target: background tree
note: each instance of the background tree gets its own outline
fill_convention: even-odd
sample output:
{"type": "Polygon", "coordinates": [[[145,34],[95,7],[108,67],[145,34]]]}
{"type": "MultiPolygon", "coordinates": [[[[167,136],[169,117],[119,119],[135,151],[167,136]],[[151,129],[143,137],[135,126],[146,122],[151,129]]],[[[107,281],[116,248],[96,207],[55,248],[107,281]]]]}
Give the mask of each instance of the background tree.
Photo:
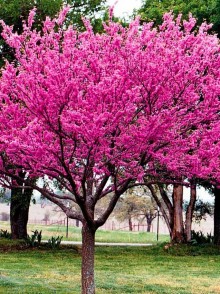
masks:
{"type": "Polygon", "coordinates": [[[128,221],[129,229],[131,232],[133,229],[133,220],[137,219],[140,212],[139,209],[138,200],[139,200],[135,195],[129,194],[129,191],[128,194],[125,196],[121,197],[116,206],[114,212],[114,214],[117,220],[118,220],[121,222],[128,221]]]}
{"type": "MultiPolygon", "coordinates": [[[[196,19],[197,17],[197,21],[200,25],[205,19],[206,22],[214,24],[210,30],[212,32],[217,32],[219,38],[220,34],[220,0],[214,0],[184,1],[180,0],[168,1],[164,0],[164,1],[155,0],[151,1],[145,0],[147,1],[143,1],[142,7],[134,13],[142,15],[141,16],[142,21],[154,21],[155,26],[161,25],[164,13],[172,10],[176,17],[180,12],[186,20],[191,12],[196,19]]],[[[215,204],[214,231],[215,236],[214,240],[219,243],[220,237],[220,230],[216,228],[220,228],[220,211],[219,200],[215,198],[215,204]]],[[[190,223],[186,226],[188,227],[187,231],[188,239],[190,238],[190,223]]],[[[213,189],[215,195],[218,195],[217,189],[213,189]]],[[[192,214],[192,210],[188,210],[188,214],[192,214]]],[[[209,186],[212,186],[212,177],[209,186]]],[[[186,219],[190,222],[190,216],[186,219]]],[[[193,201],[192,203],[191,203],[193,208],[193,201]]]]}
{"type": "Polygon", "coordinates": [[[102,23],[103,19],[108,18],[108,14],[106,10],[107,9],[106,4],[106,0],[96,0],[92,1],[88,0],[79,0],[75,1],[71,0],[63,0],[63,5],[70,5],[71,9],[68,14],[67,21],[66,19],[67,24],[73,24],[76,28],[80,30],[84,30],[85,28],[82,18],[86,18],[89,19],[93,27],[94,31],[103,31],[103,28],[102,23]]]}
{"type": "MultiPolygon", "coordinates": [[[[207,215],[212,216],[214,215],[214,206],[212,203],[208,202],[204,202],[203,200],[199,199],[197,199],[193,213],[193,219],[196,223],[200,223],[202,220],[206,220],[207,216],[207,215]]],[[[189,205],[188,201],[184,201],[184,211],[188,210],[187,209],[188,203],[189,205]]]]}
{"type": "Polygon", "coordinates": [[[191,184],[190,189],[190,202],[183,202],[183,185],[173,185],[171,190],[171,185],[167,186],[167,185],[160,184],[158,185],[148,185],[154,199],[159,207],[162,214],[169,230],[170,235],[172,242],[176,243],[189,242],[191,239],[191,232],[193,217],[195,220],[196,212],[197,212],[198,219],[203,216],[202,211],[205,211],[206,206],[201,204],[199,201],[197,205],[196,204],[197,195],[196,190],[196,186],[191,184]],[[185,211],[185,222],[183,217],[185,211]]]}
{"type": "Polygon", "coordinates": [[[129,230],[132,231],[133,229],[132,219],[140,221],[143,221],[143,218],[146,222],[147,228],[147,232],[151,232],[151,226],[154,219],[156,218],[157,214],[156,209],[157,211],[157,206],[150,194],[150,192],[147,192],[147,188],[140,187],[136,187],[128,190],[119,200],[114,211],[114,214],[119,221],[128,221],[129,226],[129,230]]]}
{"type": "MultiPolygon", "coordinates": [[[[202,185],[210,194],[214,196],[214,207],[213,211],[214,215],[214,242],[216,245],[220,245],[220,192],[219,185],[205,181],[203,181],[203,185],[202,185]]],[[[212,210],[211,211],[212,213],[212,210]]]]}
{"type": "Polygon", "coordinates": [[[187,19],[190,12],[196,18],[199,24],[205,21],[209,23],[213,23],[213,27],[212,30],[220,34],[220,0],[186,0],[188,1],[176,0],[169,1],[165,0],[162,1],[158,0],[145,0],[142,5],[140,9],[135,12],[136,14],[140,14],[142,21],[154,21],[155,25],[161,25],[164,13],[171,11],[177,16],[179,13],[183,14],[183,18],[187,19]]]}

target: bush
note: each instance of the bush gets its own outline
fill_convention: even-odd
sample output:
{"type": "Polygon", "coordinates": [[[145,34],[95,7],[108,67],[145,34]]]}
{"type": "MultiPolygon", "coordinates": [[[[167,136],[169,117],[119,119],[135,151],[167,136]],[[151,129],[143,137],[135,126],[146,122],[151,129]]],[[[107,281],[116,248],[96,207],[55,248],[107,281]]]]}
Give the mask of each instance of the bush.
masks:
{"type": "Polygon", "coordinates": [[[202,244],[213,244],[214,242],[214,236],[210,235],[212,234],[208,234],[205,236],[201,231],[195,232],[193,229],[192,232],[192,238],[190,243],[193,245],[202,244]]]}
{"type": "Polygon", "coordinates": [[[29,245],[31,247],[36,247],[40,246],[42,237],[42,231],[34,230],[36,231],[32,231],[33,233],[30,237],[28,234],[26,241],[27,245],[29,245]]]}
{"type": "Polygon", "coordinates": [[[59,236],[57,237],[52,237],[52,238],[48,240],[47,246],[50,248],[54,249],[58,249],[60,247],[61,241],[63,237],[62,235],[61,237],[59,236]]]}
{"type": "Polygon", "coordinates": [[[0,237],[8,239],[11,239],[11,233],[6,230],[2,230],[1,228],[0,233],[0,237]]]}

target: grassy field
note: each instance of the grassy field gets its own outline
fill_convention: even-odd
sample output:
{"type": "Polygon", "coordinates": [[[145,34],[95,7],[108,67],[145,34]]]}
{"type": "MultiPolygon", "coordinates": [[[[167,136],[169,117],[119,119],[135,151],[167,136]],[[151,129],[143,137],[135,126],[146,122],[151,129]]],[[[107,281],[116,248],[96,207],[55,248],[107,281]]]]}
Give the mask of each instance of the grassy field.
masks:
{"type": "MultiPolygon", "coordinates": [[[[156,234],[154,233],[139,232],[119,231],[110,231],[98,230],[96,234],[96,242],[104,242],[125,243],[123,242],[132,243],[150,243],[155,244],[157,243],[156,238],[156,234]]],[[[28,225],[28,232],[30,236],[34,230],[38,230],[38,231],[42,230],[42,235],[43,239],[47,240],[53,236],[55,237],[59,236],[63,236],[63,240],[67,240],[81,241],[81,229],[76,227],[69,227],[68,239],[66,237],[66,226],[59,226],[55,225],[51,226],[39,225],[28,225]]],[[[0,222],[0,229],[6,230],[10,231],[9,222],[0,222]]],[[[169,236],[165,235],[159,235],[159,242],[169,242],[169,236]]]]}
{"type": "MultiPolygon", "coordinates": [[[[165,251],[162,245],[142,248],[130,247],[97,247],[95,264],[96,270],[96,285],[98,294],[121,294],[130,293],[145,294],[203,294],[220,293],[220,249],[215,247],[201,247],[178,246],[165,251]]],[[[6,251],[0,245],[0,293],[16,293],[47,294],[58,293],[62,294],[71,293],[80,293],[80,277],[81,255],[73,248],[64,248],[55,251],[42,249],[16,251],[12,248],[6,251]]]]}

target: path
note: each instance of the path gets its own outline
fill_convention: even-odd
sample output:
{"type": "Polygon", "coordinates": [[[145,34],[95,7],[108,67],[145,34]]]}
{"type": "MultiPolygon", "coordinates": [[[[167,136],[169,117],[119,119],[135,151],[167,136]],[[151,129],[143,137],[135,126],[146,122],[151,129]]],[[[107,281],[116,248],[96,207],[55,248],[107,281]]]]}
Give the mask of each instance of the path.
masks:
{"type": "MultiPolygon", "coordinates": [[[[95,245],[98,246],[127,246],[140,247],[144,247],[151,246],[154,244],[146,243],[109,243],[95,242],[95,245]]],[[[61,244],[72,245],[82,245],[82,242],[78,241],[61,241],[61,244]]],[[[42,242],[47,242],[46,240],[42,240],[42,242]]]]}

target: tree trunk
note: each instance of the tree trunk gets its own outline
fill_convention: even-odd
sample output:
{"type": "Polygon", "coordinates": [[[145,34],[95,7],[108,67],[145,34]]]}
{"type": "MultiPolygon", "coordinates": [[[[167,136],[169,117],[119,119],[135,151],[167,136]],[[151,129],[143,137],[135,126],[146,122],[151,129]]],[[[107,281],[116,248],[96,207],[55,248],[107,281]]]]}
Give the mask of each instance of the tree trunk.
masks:
{"type": "Polygon", "coordinates": [[[218,188],[214,188],[213,191],[215,198],[214,215],[214,242],[216,245],[220,245],[220,189],[218,188]]]}
{"type": "Polygon", "coordinates": [[[170,236],[171,237],[172,237],[172,233],[174,224],[173,222],[174,220],[174,216],[173,205],[170,200],[167,194],[167,193],[164,188],[162,184],[158,185],[160,192],[162,198],[164,202],[167,209],[167,211],[168,217],[167,215],[168,221],[165,219],[164,214],[160,206],[160,211],[161,211],[163,216],[167,224],[169,230],[170,236]]]}
{"type": "Polygon", "coordinates": [[[172,240],[173,243],[183,243],[185,240],[184,235],[183,216],[183,206],[182,208],[183,202],[183,186],[181,185],[174,184],[173,193],[173,208],[174,216],[173,221],[172,240]]]}
{"type": "Polygon", "coordinates": [[[151,227],[153,219],[154,218],[150,217],[146,216],[147,224],[147,232],[150,232],[151,231],[151,227]]]}
{"type": "Polygon", "coordinates": [[[196,185],[193,183],[192,182],[190,189],[190,200],[189,204],[187,208],[186,215],[185,230],[186,240],[187,242],[191,241],[191,236],[192,222],[192,218],[195,205],[196,199],[196,185]]]}
{"type": "Polygon", "coordinates": [[[82,294],[94,294],[95,292],[94,269],[94,260],[95,240],[95,230],[92,229],[87,223],[83,223],[82,232],[82,294]]]}
{"type": "Polygon", "coordinates": [[[132,221],[132,220],[129,216],[128,222],[129,220],[129,231],[132,231],[133,230],[132,221]]]}
{"type": "Polygon", "coordinates": [[[162,192],[161,192],[162,190],[160,189],[161,196],[163,200],[164,203],[162,203],[161,199],[159,199],[155,190],[152,184],[147,186],[151,192],[152,196],[153,197],[161,212],[168,228],[170,236],[171,238],[173,225],[171,228],[171,225],[173,218],[171,220],[171,215],[172,211],[169,211],[169,210],[166,203],[163,198],[162,192]],[[168,214],[167,212],[168,210],[168,214]]]}
{"type": "MultiPolygon", "coordinates": [[[[11,195],[10,216],[11,232],[13,240],[14,239],[25,239],[27,236],[27,227],[29,212],[30,203],[33,191],[33,189],[12,188],[11,191],[11,195]]],[[[19,171],[19,176],[22,180],[16,180],[14,184],[19,186],[23,186],[23,182],[22,179],[24,179],[26,175],[26,173],[21,171],[20,173],[19,171]]],[[[29,179],[30,183],[35,183],[37,179],[31,178],[29,179]]]]}
{"type": "MultiPolygon", "coordinates": [[[[12,239],[25,239],[27,236],[27,227],[30,203],[33,190],[31,189],[26,189],[24,190],[20,188],[12,188],[11,191],[11,196],[10,215],[10,219],[11,229],[12,239]]],[[[22,181],[21,183],[18,183],[18,185],[22,185],[22,181]]],[[[20,175],[24,177],[24,174],[20,175]]]]}

